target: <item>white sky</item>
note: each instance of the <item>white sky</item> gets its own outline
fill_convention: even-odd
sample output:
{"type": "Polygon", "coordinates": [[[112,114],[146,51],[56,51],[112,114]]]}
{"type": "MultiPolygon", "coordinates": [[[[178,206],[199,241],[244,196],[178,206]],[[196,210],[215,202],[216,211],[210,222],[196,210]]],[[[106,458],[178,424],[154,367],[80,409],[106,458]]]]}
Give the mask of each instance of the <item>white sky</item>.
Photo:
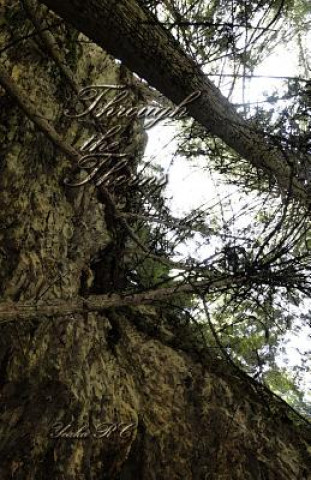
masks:
{"type": "MultiPolygon", "coordinates": [[[[184,158],[174,156],[177,146],[174,136],[176,135],[176,130],[173,122],[165,122],[147,131],[149,139],[145,153],[145,160],[154,162],[162,166],[169,175],[169,183],[166,191],[167,197],[171,198],[170,205],[173,215],[182,216],[192,209],[197,208],[215,199],[216,194],[221,195],[228,192],[228,185],[215,189],[215,183],[219,177],[216,173],[212,178],[207,170],[203,170],[199,167],[206,162],[206,158],[199,160],[197,166],[184,158]]],[[[303,365],[306,370],[301,384],[306,392],[306,400],[311,402],[311,388],[310,355],[303,355],[304,352],[311,350],[311,328],[304,328],[298,335],[286,334],[287,343],[284,351],[279,351],[278,362],[280,366],[287,366],[303,365]],[[297,354],[297,347],[302,354],[297,354]],[[309,366],[305,365],[308,360],[309,366]]],[[[259,75],[296,76],[299,69],[297,62],[298,55],[294,46],[278,47],[277,51],[256,68],[254,74],[259,75]]],[[[262,78],[247,81],[246,100],[252,102],[263,100],[263,93],[274,89],[282,88],[282,80],[262,78]]],[[[242,100],[238,93],[234,94],[233,101],[239,104],[242,100]]],[[[188,254],[193,255],[197,245],[192,244],[188,254]]]]}

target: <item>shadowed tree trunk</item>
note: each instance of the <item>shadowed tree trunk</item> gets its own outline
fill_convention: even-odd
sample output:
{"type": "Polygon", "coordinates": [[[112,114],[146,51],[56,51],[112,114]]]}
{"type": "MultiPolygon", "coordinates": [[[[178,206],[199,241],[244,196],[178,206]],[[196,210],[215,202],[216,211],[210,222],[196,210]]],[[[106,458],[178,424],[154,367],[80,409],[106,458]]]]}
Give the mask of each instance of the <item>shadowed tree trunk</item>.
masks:
{"type": "MultiPolygon", "coordinates": [[[[311,478],[310,434],[304,426],[298,427],[291,420],[286,406],[206,348],[199,350],[187,327],[177,333],[155,307],[124,306],[120,308],[108,308],[100,313],[87,311],[55,317],[49,315],[9,322],[0,326],[0,478],[4,480],[139,479],[229,479],[307,480],[311,478]]],[[[64,24],[53,28],[53,36],[33,35],[36,25],[32,13],[43,28],[57,21],[53,16],[27,2],[24,6],[0,0],[2,27],[0,35],[0,49],[12,42],[12,47],[2,52],[1,63],[11,80],[36,108],[36,115],[31,120],[4,88],[0,90],[0,169],[0,292],[2,302],[44,305],[59,301],[73,301],[80,295],[122,292],[124,281],[126,232],[113,216],[111,205],[91,183],[76,189],[67,188],[62,181],[74,169],[71,160],[57,149],[37,127],[38,118],[50,123],[67,144],[82,144],[93,131],[91,125],[66,118],[63,110],[73,107],[75,100],[68,78],[71,74],[77,85],[100,84],[131,84],[131,76],[102,50],[64,24]],[[24,35],[32,35],[24,42],[14,43],[24,35]],[[63,70],[63,63],[72,70],[63,70]]],[[[141,154],[144,138],[139,122],[129,121],[124,126],[121,142],[135,160],[141,154]]],[[[133,193],[123,189],[115,191],[115,202],[130,210],[133,193]]],[[[130,103],[136,105],[138,100],[131,89],[130,103]]]]}

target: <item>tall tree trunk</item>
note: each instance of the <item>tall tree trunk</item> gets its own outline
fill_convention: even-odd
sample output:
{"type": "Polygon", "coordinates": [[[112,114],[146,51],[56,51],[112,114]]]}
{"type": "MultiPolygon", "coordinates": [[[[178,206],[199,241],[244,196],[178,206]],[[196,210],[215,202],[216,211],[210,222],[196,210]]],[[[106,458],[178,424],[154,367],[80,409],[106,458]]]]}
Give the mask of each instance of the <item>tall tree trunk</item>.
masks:
{"type": "Polygon", "coordinates": [[[115,57],[122,60],[129,69],[138,74],[177,105],[194,92],[201,91],[201,96],[186,107],[189,114],[209,131],[219,137],[236,152],[250,162],[253,166],[262,170],[277,182],[282,192],[286,195],[289,190],[307,206],[310,202],[310,196],[307,189],[295,176],[299,170],[294,158],[290,159],[242,117],[191,59],[187,57],[170,33],[158,23],[156,17],[147,10],[136,0],[119,0],[115,2],[107,0],[39,0],[46,5],[115,57]]]}
{"type": "MultiPolygon", "coordinates": [[[[10,322],[0,326],[0,478],[4,480],[159,479],[306,479],[311,478],[310,433],[290,420],[287,407],[208,350],[195,348],[195,339],[188,328],[175,332],[153,307],[136,306],[96,313],[83,312],[54,317],[39,315],[29,321],[10,322]]],[[[63,180],[72,167],[67,157],[55,149],[52,143],[39,131],[5,90],[0,89],[0,106],[1,173],[0,180],[0,298],[7,302],[36,302],[41,305],[62,299],[70,302],[83,292],[112,293],[122,289],[122,266],[124,234],[111,216],[109,206],[90,184],[73,191],[64,186],[63,180]],[[93,258],[100,254],[101,261],[94,268],[93,258]]],[[[37,116],[53,123],[61,136],[69,143],[85,140],[91,133],[91,126],[66,119],[62,113],[74,102],[68,84],[68,77],[57,58],[71,65],[77,84],[102,83],[116,84],[131,81],[109,56],[65,25],[55,29],[51,44],[42,37],[35,36],[26,10],[8,1],[0,0],[2,27],[0,35],[1,49],[11,43],[12,48],[3,50],[2,61],[9,74],[37,107],[37,116]],[[26,42],[20,42],[22,35],[31,35],[26,42]],[[50,46],[60,50],[53,57],[50,46]]],[[[132,156],[139,156],[144,138],[136,121],[126,125],[126,141],[132,142],[132,156]]],[[[43,27],[54,22],[55,18],[40,10],[33,11],[43,27]]],[[[125,191],[119,201],[125,203],[129,200],[125,191]]],[[[134,105],[137,100],[132,93],[131,101],[134,105]]]]}

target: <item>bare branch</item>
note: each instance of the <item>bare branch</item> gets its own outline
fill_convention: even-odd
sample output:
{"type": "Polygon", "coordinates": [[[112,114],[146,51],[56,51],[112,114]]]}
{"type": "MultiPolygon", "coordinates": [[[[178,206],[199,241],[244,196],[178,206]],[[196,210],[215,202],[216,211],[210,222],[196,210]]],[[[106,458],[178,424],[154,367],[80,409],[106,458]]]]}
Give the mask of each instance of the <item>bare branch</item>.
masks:
{"type": "Polygon", "coordinates": [[[51,140],[54,145],[62,151],[65,155],[74,160],[78,160],[79,155],[75,149],[70,145],[64,142],[60,135],[56,131],[38,112],[36,108],[27,96],[25,92],[19,87],[15,83],[2,66],[0,64],[0,84],[15,101],[25,114],[38,128],[41,131],[51,140]]]}
{"type": "MultiPolygon", "coordinates": [[[[63,317],[68,315],[79,314],[90,312],[100,312],[110,308],[126,306],[148,305],[155,304],[160,301],[164,301],[169,298],[177,294],[184,293],[194,293],[199,290],[210,291],[216,290],[226,287],[232,283],[231,277],[227,276],[196,282],[191,284],[179,283],[172,287],[160,288],[137,294],[127,294],[95,295],[90,296],[86,299],[81,297],[73,300],[55,300],[52,304],[44,303],[0,303],[0,324],[7,323],[16,320],[38,319],[40,317],[63,317]]],[[[235,282],[242,284],[245,280],[245,276],[235,277],[235,282]]]]}

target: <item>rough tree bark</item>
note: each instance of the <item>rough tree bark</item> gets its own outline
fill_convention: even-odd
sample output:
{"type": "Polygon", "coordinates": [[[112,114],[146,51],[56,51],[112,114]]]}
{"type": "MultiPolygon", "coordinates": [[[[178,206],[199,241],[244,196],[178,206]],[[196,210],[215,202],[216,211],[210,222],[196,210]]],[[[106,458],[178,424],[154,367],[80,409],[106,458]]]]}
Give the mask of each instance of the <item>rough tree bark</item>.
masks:
{"type": "MultiPolygon", "coordinates": [[[[207,349],[198,346],[187,327],[177,333],[154,307],[126,307],[99,312],[81,312],[55,317],[40,315],[28,321],[13,321],[0,326],[0,478],[4,480],[159,479],[233,479],[306,480],[311,478],[310,432],[292,422],[285,406],[207,349]],[[104,425],[108,422],[132,425],[122,437],[119,430],[109,432],[104,425]],[[66,436],[58,436],[57,422],[71,426],[66,436]],[[84,426],[85,438],[72,438],[84,426]]],[[[122,290],[121,268],[125,234],[112,219],[109,207],[91,184],[73,191],[64,186],[63,180],[72,166],[67,156],[59,152],[26,115],[4,89],[0,89],[0,137],[1,141],[0,212],[0,299],[9,303],[73,301],[86,290],[106,294],[122,290]],[[101,257],[100,268],[91,261],[99,252],[101,257]]],[[[1,14],[0,50],[11,42],[13,47],[2,52],[1,62],[10,76],[38,107],[38,114],[54,125],[58,133],[69,143],[83,141],[90,135],[91,127],[65,118],[63,113],[74,101],[69,89],[66,76],[41,37],[32,36],[23,42],[16,43],[22,36],[33,33],[33,26],[21,4],[0,0],[1,14]]],[[[110,57],[67,26],[54,28],[55,48],[59,48],[63,61],[71,65],[77,84],[131,82],[131,78],[110,57]]],[[[134,156],[138,156],[144,139],[139,124],[131,121],[126,127],[126,139],[134,156]]],[[[52,25],[55,18],[36,8],[35,13],[43,26],[52,25]]],[[[126,191],[117,199],[126,206],[129,200],[126,191]]],[[[138,101],[132,93],[132,105],[138,101]]]]}
{"type": "Polygon", "coordinates": [[[297,178],[297,166],[294,159],[289,159],[241,116],[192,60],[186,56],[171,34],[158,23],[155,17],[136,0],[39,0],[69,22],[116,58],[120,59],[131,71],[135,72],[175,103],[178,104],[192,93],[199,90],[203,93],[197,100],[187,106],[188,113],[209,131],[219,137],[230,147],[254,166],[274,178],[285,195],[291,190],[294,196],[308,206],[310,202],[309,190],[297,178]]]}

